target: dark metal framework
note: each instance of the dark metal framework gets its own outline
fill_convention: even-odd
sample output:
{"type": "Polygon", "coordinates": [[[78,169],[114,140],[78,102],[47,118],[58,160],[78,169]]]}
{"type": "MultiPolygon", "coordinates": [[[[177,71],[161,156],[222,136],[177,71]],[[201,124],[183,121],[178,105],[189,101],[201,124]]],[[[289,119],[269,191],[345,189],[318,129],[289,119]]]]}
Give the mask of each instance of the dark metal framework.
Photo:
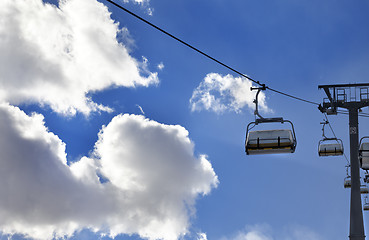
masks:
{"type": "Polygon", "coordinates": [[[326,85],[319,85],[317,89],[323,89],[328,97],[323,100],[323,104],[318,107],[320,111],[329,115],[337,114],[337,108],[346,108],[349,112],[349,124],[350,146],[351,178],[351,189],[350,212],[350,234],[349,236],[350,240],[365,240],[365,234],[364,230],[362,206],[360,188],[360,167],[358,154],[359,146],[358,112],[361,108],[369,106],[369,83],[364,83],[360,84],[348,84],[326,85]]]}

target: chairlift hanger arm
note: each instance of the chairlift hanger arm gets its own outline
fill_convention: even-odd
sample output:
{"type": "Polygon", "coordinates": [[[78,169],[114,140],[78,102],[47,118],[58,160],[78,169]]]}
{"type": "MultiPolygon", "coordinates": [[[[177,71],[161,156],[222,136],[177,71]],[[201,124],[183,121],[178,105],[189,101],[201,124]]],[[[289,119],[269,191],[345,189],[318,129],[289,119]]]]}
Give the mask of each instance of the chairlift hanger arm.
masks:
{"type": "Polygon", "coordinates": [[[369,136],[365,136],[361,138],[359,142],[359,147],[361,144],[363,139],[369,139],[369,136]]]}
{"type": "Polygon", "coordinates": [[[325,136],[325,125],[329,123],[326,119],[325,122],[321,122],[320,124],[323,124],[322,129],[322,135],[324,139],[328,138],[325,136]]]}
{"type": "Polygon", "coordinates": [[[256,94],[255,98],[253,102],[255,103],[256,107],[255,112],[254,110],[254,114],[260,118],[261,119],[265,119],[259,114],[258,109],[258,97],[261,90],[266,90],[266,88],[265,84],[262,84],[261,87],[254,88],[252,87],[249,89],[252,91],[254,90],[258,90],[256,94]]]}

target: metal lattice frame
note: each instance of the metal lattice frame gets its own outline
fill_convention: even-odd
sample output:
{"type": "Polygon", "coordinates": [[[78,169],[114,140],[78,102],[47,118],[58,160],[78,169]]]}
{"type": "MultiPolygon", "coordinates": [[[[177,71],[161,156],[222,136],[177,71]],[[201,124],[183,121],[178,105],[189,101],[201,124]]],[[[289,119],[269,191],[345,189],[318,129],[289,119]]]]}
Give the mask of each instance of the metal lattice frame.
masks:
{"type": "Polygon", "coordinates": [[[324,113],[331,114],[337,114],[337,108],[346,108],[349,112],[349,124],[350,146],[351,176],[351,189],[350,212],[350,234],[349,236],[350,240],[365,240],[365,234],[364,230],[362,206],[360,188],[360,166],[358,154],[359,144],[358,113],[361,108],[369,106],[369,83],[362,84],[348,84],[326,85],[322,85],[318,86],[319,89],[323,89],[327,95],[328,99],[323,100],[323,104],[319,105],[319,110],[324,113]]]}

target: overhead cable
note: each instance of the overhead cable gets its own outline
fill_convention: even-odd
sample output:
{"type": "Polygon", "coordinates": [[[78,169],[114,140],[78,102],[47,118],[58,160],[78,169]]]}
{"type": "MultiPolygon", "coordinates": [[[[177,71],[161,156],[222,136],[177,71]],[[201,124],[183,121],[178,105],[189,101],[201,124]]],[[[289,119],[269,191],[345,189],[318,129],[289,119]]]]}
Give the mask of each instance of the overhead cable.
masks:
{"type": "Polygon", "coordinates": [[[106,0],[119,8],[123,10],[142,21],[158,30],[163,33],[183,44],[197,52],[214,61],[221,65],[238,74],[261,86],[263,85],[260,82],[253,79],[229,66],[218,60],[214,58],[195,47],[182,40],[166,31],[143,18],[132,12],[120,5],[110,0],[106,0]]]}
{"type": "Polygon", "coordinates": [[[329,121],[326,113],[324,113],[326,120],[326,124],[327,122],[335,138],[337,139],[337,137],[329,121]]]}
{"type": "MultiPolygon", "coordinates": [[[[224,63],[209,55],[195,47],[184,41],[164,30],[156,25],[145,19],[141,17],[129,10],[111,0],[105,0],[122,10],[142,21],[161,32],[170,37],[190,48],[204,56],[219,64],[228,69],[249,80],[262,87],[265,87],[265,84],[260,83],[260,82],[255,80],[248,76],[235,69],[224,63]]],[[[266,86],[266,89],[268,89],[277,93],[294,99],[297,100],[316,105],[320,105],[319,104],[314,102],[303,99],[292,95],[281,92],[266,86]]]]}
{"type": "Polygon", "coordinates": [[[268,89],[272,91],[288,97],[298,100],[308,103],[316,105],[321,105],[318,103],[307,100],[297,97],[287,94],[271,88],[269,87],[265,87],[268,89]]]}
{"type": "MultiPolygon", "coordinates": [[[[328,124],[336,140],[337,138],[337,137],[333,129],[333,128],[330,123],[328,119],[328,117],[326,113],[324,113],[326,120],[326,121],[328,124]]],[[[350,162],[347,157],[345,153],[343,153],[344,156],[348,164],[349,166],[350,164],[350,162]]]]}

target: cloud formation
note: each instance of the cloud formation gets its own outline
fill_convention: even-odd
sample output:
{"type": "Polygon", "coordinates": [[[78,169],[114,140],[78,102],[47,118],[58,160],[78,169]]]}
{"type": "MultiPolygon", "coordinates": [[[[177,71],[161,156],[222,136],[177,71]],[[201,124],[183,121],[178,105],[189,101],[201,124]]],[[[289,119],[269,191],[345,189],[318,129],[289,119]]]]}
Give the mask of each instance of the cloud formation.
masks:
{"type": "Polygon", "coordinates": [[[240,232],[232,239],[237,240],[273,240],[272,236],[271,238],[268,232],[268,228],[264,226],[256,225],[257,226],[250,227],[249,226],[245,232],[240,232]]]}
{"type": "Polygon", "coordinates": [[[31,238],[43,240],[73,235],[77,231],[87,228],[93,231],[114,236],[121,234],[139,234],[142,238],[173,240],[187,233],[190,218],[194,212],[195,199],[200,195],[208,194],[219,182],[206,155],[194,156],[194,145],[188,137],[188,131],[180,126],[164,125],[137,115],[118,115],[106,126],[101,130],[92,156],[82,158],[77,162],[67,166],[65,144],[54,134],[48,131],[43,122],[43,116],[39,114],[27,115],[18,108],[5,104],[0,104],[0,130],[2,134],[0,141],[0,150],[2,154],[0,165],[0,173],[2,177],[0,184],[0,230],[6,234],[21,234],[31,238]]]}
{"type": "Polygon", "coordinates": [[[152,16],[154,10],[150,6],[149,2],[151,1],[149,0],[121,0],[125,3],[131,2],[130,1],[140,5],[146,9],[146,13],[151,16],[152,16]]]}
{"type": "Polygon", "coordinates": [[[323,238],[318,234],[307,227],[295,224],[291,224],[284,227],[282,229],[274,230],[267,224],[258,224],[256,225],[248,226],[242,231],[240,231],[230,238],[226,237],[221,239],[224,240],[272,240],[276,239],[287,240],[303,239],[310,240],[322,240],[323,238]]]}
{"type": "MultiPolygon", "coordinates": [[[[238,77],[234,77],[230,74],[223,76],[216,73],[209,73],[200,84],[193,92],[190,102],[191,111],[201,111],[203,110],[212,111],[216,113],[221,113],[228,111],[240,112],[245,107],[247,107],[254,110],[255,108],[253,101],[255,99],[256,91],[251,91],[252,82],[244,78],[238,77]]],[[[262,91],[259,95],[259,109],[262,111],[269,111],[266,105],[265,95],[262,91]]]]}
{"type": "Polygon", "coordinates": [[[152,238],[176,239],[180,235],[186,233],[189,217],[187,213],[191,214],[196,196],[208,194],[212,188],[217,186],[218,180],[206,155],[200,155],[198,158],[194,157],[194,145],[188,137],[188,130],[178,125],[166,125],[147,119],[140,115],[130,115],[126,114],[115,117],[110,124],[102,129],[99,134],[99,139],[96,145],[95,154],[98,158],[101,165],[101,173],[108,178],[113,186],[125,193],[125,218],[121,220],[121,224],[111,231],[121,231],[122,227],[127,232],[137,232],[142,236],[152,238]]]}
{"type": "Polygon", "coordinates": [[[121,31],[118,24],[111,19],[107,7],[95,0],[67,0],[59,2],[59,7],[44,3],[40,0],[25,1],[21,0],[1,0],[0,5],[0,63],[0,101],[5,101],[15,105],[23,103],[36,103],[50,106],[54,111],[66,115],[74,115],[77,111],[87,115],[93,111],[112,111],[107,107],[93,102],[87,93],[93,93],[111,87],[128,87],[147,86],[158,83],[157,73],[153,73],[147,70],[147,60],[140,62],[130,56],[126,47],[116,40],[121,31]]]}
{"type": "Polygon", "coordinates": [[[206,233],[201,233],[203,232],[197,234],[197,240],[207,240],[207,236],[206,233]]]}

